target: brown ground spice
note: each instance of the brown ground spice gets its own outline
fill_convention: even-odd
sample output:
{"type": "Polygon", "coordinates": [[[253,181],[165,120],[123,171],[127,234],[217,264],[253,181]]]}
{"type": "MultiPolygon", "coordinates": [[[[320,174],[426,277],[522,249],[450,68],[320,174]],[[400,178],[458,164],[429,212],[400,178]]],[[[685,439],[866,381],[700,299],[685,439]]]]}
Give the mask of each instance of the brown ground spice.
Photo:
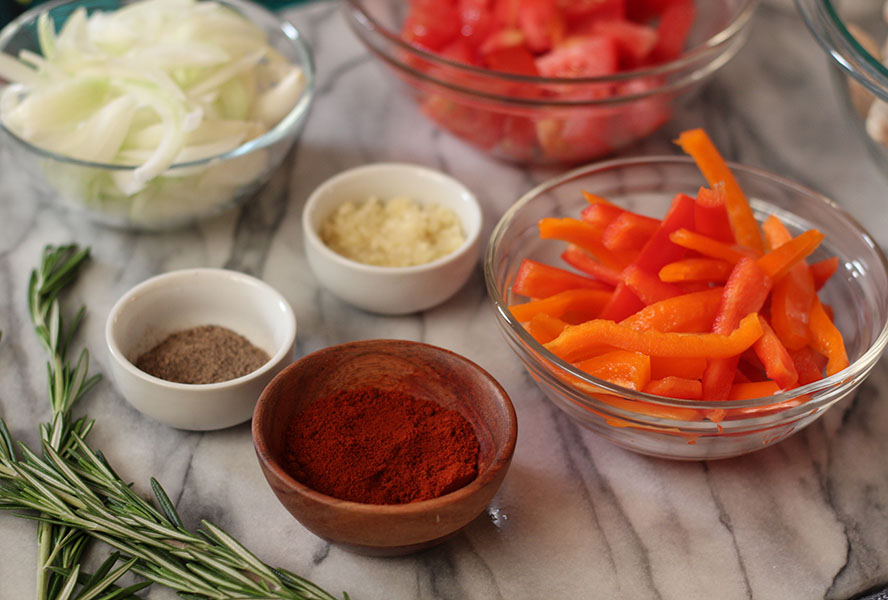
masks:
{"type": "Polygon", "coordinates": [[[246,375],[264,365],[270,358],[266,352],[250,343],[246,338],[227,328],[215,325],[204,325],[171,334],[157,345],[137,358],[135,366],[148,374],[172,382],[192,384],[203,384],[223,382],[246,375]]]}

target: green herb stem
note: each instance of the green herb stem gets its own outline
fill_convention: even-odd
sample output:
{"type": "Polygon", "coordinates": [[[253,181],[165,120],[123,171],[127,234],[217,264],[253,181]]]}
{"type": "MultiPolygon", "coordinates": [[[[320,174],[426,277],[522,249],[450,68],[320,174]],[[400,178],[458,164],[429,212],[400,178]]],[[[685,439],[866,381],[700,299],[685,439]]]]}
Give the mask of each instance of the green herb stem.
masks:
{"type": "Polygon", "coordinates": [[[86,312],[81,308],[67,329],[63,323],[58,295],[74,281],[90,250],[69,246],[45,248],[40,267],[32,273],[27,302],[36,333],[50,356],[47,371],[53,420],[41,426],[41,453],[36,453],[23,444],[15,444],[4,422],[0,418],[0,509],[13,511],[16,515],[38,521],[38,600],[137,600],[135,593],[147,586],[147,582],[123,588],[115,584],[128,570],[177,591],[183,599],[230,600],[257,598],[272,600],[336,600],[333,596],[311,582],[288,571],[268,566],[222,529],[205,520],[196,532],[186,530],[173,504],[157,480],[150,480],[157,507],[139,496],[116,473],[100,452],[90,448],[85,440],[94,423],[85,417],[73,420],[70,409],[99,381],[99,375],[89,376],[89,356],[85,349],[73,366],[66,358],[67,350],[86,312]],[[83,572],[79,561],[90,537],[104,542],[116,550],[92,575],[83,572]]]}

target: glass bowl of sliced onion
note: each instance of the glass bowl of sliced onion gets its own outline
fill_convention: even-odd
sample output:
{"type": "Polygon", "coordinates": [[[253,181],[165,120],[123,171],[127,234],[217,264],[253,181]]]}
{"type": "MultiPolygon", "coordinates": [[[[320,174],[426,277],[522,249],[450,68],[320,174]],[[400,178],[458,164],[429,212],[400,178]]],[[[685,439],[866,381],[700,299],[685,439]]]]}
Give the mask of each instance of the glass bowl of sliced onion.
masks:
{"type": "Polygon", "coordinates": [[[308,114],[313,94],[314,71],[310,51],[296,28],[255,3],[238,0],[61,0],[34,7],[0,30],[0,137],[14,164],[42,195],[52,197],[106,225],[144,230],[159,230],[183,226],[230,209],[251,197],[269,178],[294,143],[308,114]]]}

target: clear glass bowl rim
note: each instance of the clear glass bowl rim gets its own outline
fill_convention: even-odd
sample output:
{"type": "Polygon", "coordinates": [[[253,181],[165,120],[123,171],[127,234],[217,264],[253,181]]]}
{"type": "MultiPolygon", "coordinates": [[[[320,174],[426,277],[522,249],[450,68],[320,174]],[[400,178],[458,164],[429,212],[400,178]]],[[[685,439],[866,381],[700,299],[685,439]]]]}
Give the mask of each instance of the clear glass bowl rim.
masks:
{"type": "MultiPolygon", "coordinates": [[[[349,23],[356,29],[358,24],[366,34],[377,33],[400,50],[416,55],[431,63],[436,64],[477,76],[487,77],[492,81],[500,81],[506,83],[517,83],[547,85],[581,85],[611,83],[659,75],[676,71],[693,64],[735,37],[749,22],[754,12],[759,0],[745,0],[740,9],[726,27],[695,48],[681,55],[678,59],[651,67],[622,72],[611,76],[579,78],[552,78],[504,73],[481,68],[453,61],[403,41],[398,33],[389,30],[363,8],[361,0],[346,0],[343,6],[351,9],[347,14],[349,23]]],[[[442,83],[439,79],[426,77],[433,82],[442,83]]],[[[399,67],[404,68],[401,63],[397,63],[399,67]]],[[[581,104],[586,105],[590,101],[586,101],[581,104]]]]}
{"type": "MultiPolygon", "coordinates": [[[[230,6],[242,14],[245,10],[256,11],[268,20],[268,24],[274,23],[292,44],[301,58],[300,63],[305,79],[305,87],[297,103],[274,127],[262,135],[226,152],[196,160],[171,164],[168,170],[198,167],[239,157],[274,144],[296,131],[307,114],[313,99],[315,84],[315,69],[311,51],[296,27],[258,4],[242,0],[214,0],[225,6],[230,6]]],[[[14,141],[29,151],[46,158],[68,164],[114,171],[134,171],[139,165],[125,165],[87,161],[56,153],[26,141],[5,126],[0,119],[0,129],[14,141]]],[[[35,21],[41,13],[66,5],[78,4],[81,0],[54,0],[34,6],[0,29],[0,52],[4,51],[10,39],[25,26],[35,21]]],[[[123,5],[132,0],[120,0],[123,5]]]]}
{"type": "MultiPolygon", "coordinates": [[[[493,229],[484,257],[484,275],[489,296],[501,325],[513,339],[563,372],[585,383],[626,399],[641,401],[673,408],[718,409],[746,409],[782,403],[806,395],[812,395],[811,399],[799,405],[762,417],[732,419],[729,423],[736,427],[742,427],[744,423],[766,424],[771,417],[778,417],[781,422],[805,415],[818,408],[821,403],[831,402],[840,388],[853,389],[877,362],[888,343],[888,319],[883,322],[881,330],[869,348],[847,368],[835,374],[797,388],[768,397],[733,401],[706,401],[674,399],[633,391],[594,377],[585,373],[554,355],[537,342],[511,314],[505,301],[499,291],[495,276],[495,257],[498,246],[516,213],[543,193],[582,176],[629,167],[678,165],[696,167],[692,158],[663,155],[613,159],[580,167],[542,183],[526,193],[509,208],[493,229]]],[[[857,220],[823,195],[797,183],[762,169],[729,162],[730,169],[735,173],[757,177],[793,190],[825,204],[854,226],[862,238],[874,249],[883,271],[888,279],[888,259],[880,247],[857,220]]],[[[647,424],[693,426],[692,422],[658,418],[627,411],[602,403],[558,380],[559,388],[572,394],[574,399],[598,411],[614,414],[625,420],[647,424]]]]}
{"type": "Polygon", "coordinates": [[[795,0],[796,5],[804,20],[817,41],[839,66],[873,93],[888,102],[888,67],[866,50],[850,32],[841,17],[832,0],[795,0]],[[838,44],[833,43],[834,39],[838,44]]]}

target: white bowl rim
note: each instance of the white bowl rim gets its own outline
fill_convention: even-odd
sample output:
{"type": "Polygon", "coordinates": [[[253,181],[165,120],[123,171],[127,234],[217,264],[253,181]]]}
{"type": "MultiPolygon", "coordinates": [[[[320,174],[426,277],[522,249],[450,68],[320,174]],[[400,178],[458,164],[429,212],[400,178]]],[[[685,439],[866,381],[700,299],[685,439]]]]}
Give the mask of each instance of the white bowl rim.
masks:
{"type": "MultiPolygon", "coordinates": [[[[650,156],[619,158],[585,165],[543,182],[521,196],[505,213],[492,231],[483,261],[486,286],[499,321],[504,322],[510,329],[527,346],[563,371],[585,382],[618,395],[668,407],[704,409],[727,409],[752,408],[776,404],[805,395],[853,383],[873,367],[888,344],[888,319],[883,322],[881,330],[869,348],[843,370],[819,380],[772,396],[743,400],[708,401],[675,399],[634,391],[591,376],[551,353],[535,340],[512,315],[498,289],[489,265],[493,263],[496,241],[516,212],[543,192],[581,175],[623,167],[633,166],[674,164],[686,166],[697,166],[692,158],[683,156],[654,155],[650,156]]],[[[805,186],[766,170],[727,161],[733,173],[747,173],[793,189],[825,204],[859,230],[862,238],[873,250],[878,258],[884,275],[888,278],[888,259],[881,248],[857,220],[827,197],[805,186]]],[[[813,409],[809,401],[776,413],[782,415],[800,415],[813,409]]],[[[675,421],[665,418],[643,417],[644,422],[678,422],[688,426],[687,421],[675,421]]],[[[755,420],[751,418],[732,419],[731,423],[738,424],[755,420]]],[[[640,414],[626,412],[627,420],[638,419],[640,414]]],[[[609,407],[616,412],[623,413],[621,409],[609,407]]]]}
{"type": "Polygon", "coordinates": [[[297,323],[291,305],[275,288],[258,278],[238,271],[221,268],[189,268],[165,272],[149,278],[127,290],[114,304],[106,320],[105,331],[106,342],[113,359],[130,374],[152,385],[178,391],[212,392],[234,387],[251,380],[261,377],[273,369],[289,352],[295,341],[297,323]],[[131,298],[149,289],[172,284],[178,281],[194,278],[196,276],[222,278],[237,282],[236,285],[255,287],[278,303],[283,307],[283,324],[287,334],[284,341],[267,362],[257,369],[240,377],[216,383],[202,384],[190,384],[169,381],[149,374],[139,369],[125,356],[114,334],[114,325],[121,313],[126,310],[131,298]]]}
{"type": "MultiPolygon", "coordinates": [[[[483,217],[479,201],[474,193],[464,184],[451,175],[430,167],[406,162],[380,162],[362,165],[344,170],[329,178],[312,191],[305,203],[302,215],[303,235],[326,259],[359,272],[383,276],[390,275],[406,275],[424,273],[455,261],[477,246],[483,226],[483,217]],[[398,267],[371,265],[350,259],[334,251],[324,243],[310,221],[315,209],[321,198],[330,188],[343,181],[363,177],[386,170],[394,171],[411,171],[423,174],[453,186],[469,201],[466,205],[476,217],[470,224],[460,219],[465,237],[463,243],[453,251],[432,261],[417,265],[398,267]]],[[[368,189],[368,197],[374,192],[368,189]]],[[[422,204],[422,200],[413,198],[418,202],[422,204]]]]}

